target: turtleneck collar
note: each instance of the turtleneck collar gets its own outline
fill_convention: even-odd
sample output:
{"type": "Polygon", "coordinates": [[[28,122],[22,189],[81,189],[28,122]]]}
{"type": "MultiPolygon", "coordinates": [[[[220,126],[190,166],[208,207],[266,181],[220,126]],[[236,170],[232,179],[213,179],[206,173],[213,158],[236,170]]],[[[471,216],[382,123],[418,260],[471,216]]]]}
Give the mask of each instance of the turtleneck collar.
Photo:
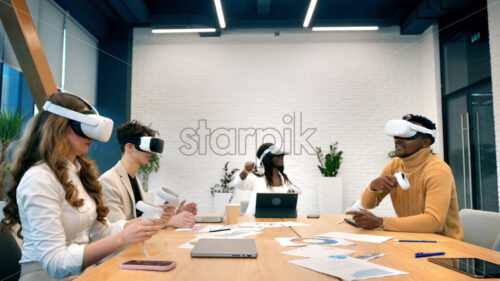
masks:
{"type": "Polygon", "coordinates": [[[431,149],[430,147],[426,148],[422,148],[417,152],[405,158],[400,158],[403,162],[405,170],[409,171],[410,172],[419,166],[423,164],[425,160],[425,158],[432,154],[430,153],[431,149]]]}

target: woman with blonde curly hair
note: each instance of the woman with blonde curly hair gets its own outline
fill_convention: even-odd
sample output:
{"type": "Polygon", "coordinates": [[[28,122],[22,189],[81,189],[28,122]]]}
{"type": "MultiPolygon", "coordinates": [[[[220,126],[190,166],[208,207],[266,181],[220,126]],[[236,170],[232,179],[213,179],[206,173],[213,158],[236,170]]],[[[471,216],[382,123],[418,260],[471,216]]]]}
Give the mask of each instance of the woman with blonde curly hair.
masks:
{"type": "MultiPolygon", "coordinates": [[[[98,181],[98,175],[95,162],[85,157],[92,142],[79,128],[79,123],[54,113],[44,110],[31,119],[15,152],[12,172],[11,186],[8,192],[9,201],[4,210],[6,217],[2,221],[4,229],[9,229],[18,224],[22,225],[16,235],[24,239],[21,261],[21,280],[52,280],[80,274],[84,269],[124,246],[147,240],[159,230],[158,224],[148,221],[121,221],[114,223],[108,223],[105,218],[109,210],[103,203],[101,187],[98,181]]],[[[88,103],[73,94],[57,93],[48,98],[48,102],[66,109],[86,114],[97,114],[88,103]]]]}

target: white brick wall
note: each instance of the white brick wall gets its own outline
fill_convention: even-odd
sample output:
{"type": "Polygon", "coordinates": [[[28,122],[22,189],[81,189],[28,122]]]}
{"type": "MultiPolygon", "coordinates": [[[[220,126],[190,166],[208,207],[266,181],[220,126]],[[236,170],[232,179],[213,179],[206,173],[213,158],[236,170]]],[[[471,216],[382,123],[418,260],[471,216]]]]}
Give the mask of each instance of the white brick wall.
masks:
{"type": "MultiPolygon", "coordinates": [[[[254,161],[256,141],[249,141],[245,155],[217,156],[209,150],[206,155],[183,155],[178,151],[181,146],[180,133],[186,127],[197,128],[199,119],[206,119],[208,128],[273,128],[287,132],[292,126],[283,123],[282,116],[295,113],[297,119],[302,112],[303,128],[316,128],[317,132],[309,139],[312,145],[326,147],[337,140],[344,153],[344,160],[340,171],[344,184],[343,207],[359,197],[361,192],[370,181],[377,176],[387,161],[387,152],[393,149],[393,140],[384,134],[383,127],[388,119],[399,118],[407,113],[420,113],[441,124],[441,118],[438,41],[434,26],[421,36],[400,36],[398,28],[387,28],[374,33],[304,33],[282,32],[280,37],[265,33],[224,34],[220,37],[200,37],[196,35],[153,35],[149,29],[134,29],[132,93],[132,118],[152,124],[166,141],[160,172],[152,177],[150,182],[152,190],[161,185],[169,186],[187,198],[198,202],[201,212],[211,212],[212,200],[208,188],[218,181],[224,163],[231,160],[231,166],[241,168],[245,161],[254,161]]],[[[320,176],[315,155],[302,154],[285,157],[286,171],[292,180],[307,188],[299,200],[299,213],[318,212],[315,179],[320,176]]],[[[392,204],[387,200],[375,213],[393,215],[392,204]]],[[[442,152],[441,134],[434,150],[442,152]]]]}
{"type": "MultiPolygon", "coordinates": [[[[500,100],[498,97],[500,94],[500,0],[488,0],[488,9],[489,31],[490,48],[492,77],[493,99],[495,126],[495,134],[497,158],[497,171],[499,183],[498,186],[500,195],[500,166],[498,163],[498,159],[500,159],[500,122],[496,121],[500,119],[500,100]]],[[[500,200],[499,202],[499,209],[500,207],[500,200]]]]}

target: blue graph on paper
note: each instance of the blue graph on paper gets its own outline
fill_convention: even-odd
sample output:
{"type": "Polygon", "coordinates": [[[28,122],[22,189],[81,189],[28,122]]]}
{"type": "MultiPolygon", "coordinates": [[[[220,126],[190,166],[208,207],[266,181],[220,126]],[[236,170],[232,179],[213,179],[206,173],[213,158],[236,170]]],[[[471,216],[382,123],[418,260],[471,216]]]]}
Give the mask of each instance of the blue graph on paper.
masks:
{"type": "Polygon", "coordinates": [[[391,272],[385,270],[374,268],[375,269],[370,269],[358,271],[352,274],[353,277],[357,278],[376,277],[382,275],[392,274],[391,273],[391,272]]]}

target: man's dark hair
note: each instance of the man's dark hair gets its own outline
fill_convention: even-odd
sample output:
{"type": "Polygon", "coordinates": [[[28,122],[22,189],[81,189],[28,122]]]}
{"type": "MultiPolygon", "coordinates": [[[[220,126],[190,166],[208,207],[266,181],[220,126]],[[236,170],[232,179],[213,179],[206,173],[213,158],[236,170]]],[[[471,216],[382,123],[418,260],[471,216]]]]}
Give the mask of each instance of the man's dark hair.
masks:
{"type": "MultiPolygon", "coordinates": [[[[414,123],[418,123],[422,125],[424,127],[431,130],[435,130],[436,129],[436,125],[432,121],[425,117],[420,115],[406,114],[408,115],[403,116],[403,118],[401,119],[414,123]]],[[[436,142],[435,141],[435,138],[428,134],[421,134],[424,136],[429,137],[432,139],[432,143],[436,142]]]]}
{"type": "MultiPolygon", "coordinates": [[[[119,139],[135,137],[149,136],[154,137],[157,133],[158,135],[158,131],[154,130],[148,126],[146,126],[142,124],[138,121],[136,120],[132,120],[132,121],[122,124],[116,129],[116,136],[119,141],[119,139]]],[[[123,154],[124,150],[125,144],[120,144],[120,149],[123,154]]]]}

